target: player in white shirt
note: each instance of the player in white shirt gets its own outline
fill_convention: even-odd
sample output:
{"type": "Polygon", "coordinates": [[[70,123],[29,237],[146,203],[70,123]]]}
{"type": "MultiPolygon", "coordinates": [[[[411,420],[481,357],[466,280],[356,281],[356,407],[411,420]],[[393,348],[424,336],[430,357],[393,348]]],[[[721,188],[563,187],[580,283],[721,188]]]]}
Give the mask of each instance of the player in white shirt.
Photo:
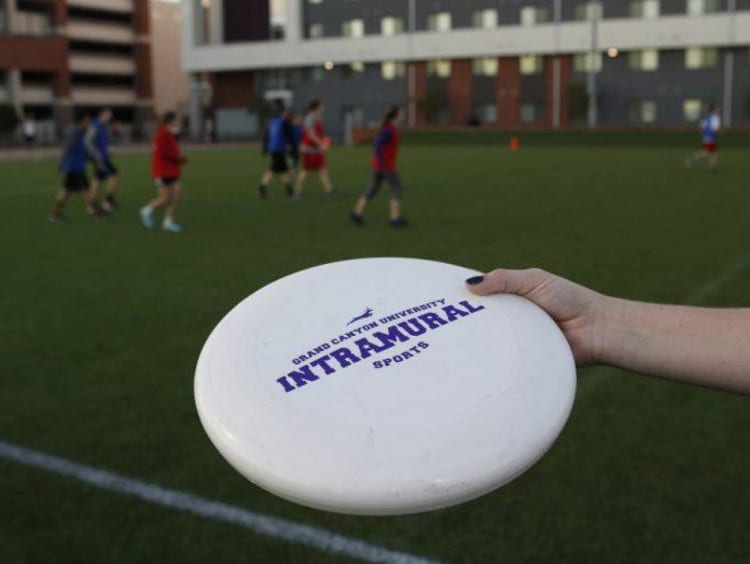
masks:
{"type": "Polygon", "coordinates": [[[718,172],[718,147],[718,138],[721,127],[720,107],[715,104],[710,107],[710,113],[706,118],[700,122],[700,126],[702,134],[702,149],[694,153],[686,159],[686,165],[691,166],[696,162],[704,159],[708,159],[709,170],[714,173],[718,172]]]}

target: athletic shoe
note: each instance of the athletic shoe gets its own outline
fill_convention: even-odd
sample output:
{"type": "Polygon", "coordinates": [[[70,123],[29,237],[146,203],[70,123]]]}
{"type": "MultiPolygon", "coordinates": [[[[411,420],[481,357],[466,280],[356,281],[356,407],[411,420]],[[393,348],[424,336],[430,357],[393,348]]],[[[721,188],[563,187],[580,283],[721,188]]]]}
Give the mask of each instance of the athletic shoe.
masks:
{"type": "Polygon", "coordinates": [[[153,218],[153,214],[152,210],[147,206],[143,206],[139,212],[142,223],[145,228],[150,230],[154,229],[155,226],[153,218]]]}
{"type": "Polygon", "coordinates": [[[267,187],[263,185],[259,185],[257,188],[257,192],[259,197],[264,200],[268,198],[267,187]]]}
{"type": "Polygon", "coordinates": [[[50,213],[48,216],[48,221],[49,221],[53,223],[64,223],[67,219],[61,214],[50,213]]]}
{"type": "Polygon", "coordinates": [[[407,226],[408,224],[407,220],[402,218],[399,218],[395,219],[389,220],[390,226],[393,228],[402,228],[407,226]]]}
{"type": "Polygon", "coordinates": [[[295,192],[292,196],[292,200],[297,201],[301,201],[303,198],[303,194],[301,193],[295,192]]]}
{"type": "Polygon", "coordinates": [[[353,223],[358,226],[365,226],[364,217],[353,212],[350,214],[350,218],[353,223]]]}
{"type": "Polygon", "coordinates": [[[162,226],[162,230],[174,233],[182,233],[183,229],[181,225],[178,224],[172,220],[168,220],[163,222],[162,226]]]}
{"type": "Polygon", "coordinates": [[[120,207],[116,200],[112,196],[108,196],[102,203],[104,210],[111,213],[119,211],[120,207]]]}

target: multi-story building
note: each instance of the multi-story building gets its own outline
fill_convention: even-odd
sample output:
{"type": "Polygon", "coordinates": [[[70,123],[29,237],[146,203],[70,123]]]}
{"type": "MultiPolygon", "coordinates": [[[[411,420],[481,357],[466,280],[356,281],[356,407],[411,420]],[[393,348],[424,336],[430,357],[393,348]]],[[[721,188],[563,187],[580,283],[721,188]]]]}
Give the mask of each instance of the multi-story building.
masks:
{"type": "Polygon", "coordinates": [[[125,124],[125,129],[134,128],[136,135],[153,119],[149,0],[0,0],[0,103],[11,103],[19,114],[32,114],[38,122],[49,125],[46,135],[50,136],[68,121],[76,108],[94,109],[105,106],[112,107],[117,118],[125,124]]]}
{"type": "Polygon", "coordinates": [[[219,131],[228,135],[253,121],[246,111],[260,100],[281,96],[300,108],[306,100],[319,96],[327,100],[329,126],[340,129],[344,123],[373,123],[388,103],[407,106],[411,125],[432,122],[457,125],[477,121],[506,128],[529,126],[556,128],[588,123],[604,126],[686,126],[696,121],[709,102],[721,103],[727,124],[750,124],[750,0],[373,0],[184,0],[183,5],[183,63],[193,75],[196,101],[204,90],[199,83],[207,77],[211,84],[219,131]]]}

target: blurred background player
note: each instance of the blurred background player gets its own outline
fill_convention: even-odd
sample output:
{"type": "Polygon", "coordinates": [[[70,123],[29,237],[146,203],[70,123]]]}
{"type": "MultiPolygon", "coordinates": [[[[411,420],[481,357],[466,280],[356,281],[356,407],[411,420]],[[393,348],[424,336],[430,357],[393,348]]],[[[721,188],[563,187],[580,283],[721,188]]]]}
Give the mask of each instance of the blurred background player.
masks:
{"type": "Polygon", "coordinates": [[[373,144],[373,154],[371,162],[373,173],[371,184],[357,202],[353,211],[350,216],[353,222],[360,226],[364,225],[364,212],[368,203],[378,192],[383,182],[387,181],[391,189],[389,220],[392,227],[397,228],[406,226],[406,222],[401,216],[401,208],[400,201],[403,189],[397,170],[397,161],[399,145],[399,132],[397,126],[402,117],[402,111],[397,107],[393,107],[385,113],[380,130],[373,144]]]}
{"type": "Polygon", "coordinates": [[[263,155],[270,155],[270,167],[263,175],[257,190],[261,199],[266,199],[268,195],[268,186],[275,176],[280,176],[285,184],[287,196],[292,197],[294,193],[291,176],[291,171],[287,158],[287,151],[294,154],[294,146],[295,142],[292,125],[289,119],[289,111],[281,106],[278,116],[270,121],[264,136],[263,149],[263,155]]]}
{"type": "Polygon", "coordinates": [[[22,125],[22,131],[25,143],[30,148],[34,146],[36,142],[37,133],[36,132],[36,125],[35,120],[33,114],[28,113],[24,118],[22,125]]]}
{"type": "Polygon", "coordinates": [[[96,196],[91,188],[86,172],[87,161],[90,157],[85,144],[85,136],[92,120],[88,113],[82,112],[76,115],[75,122],[66,129],[64,146],[59,168],[59,173],[64,174],[63,185],[58,192],[52,211],[49,217],[50,221],[59,222],[65,220],[62,211],[71,192],[83,192],[87,206],[94,217],[101,217],[105,215],[104,211],[96,201],[96,196]]]}
{"type": "Polygon", "coordinates": [[[293,172],[298,170],[300,158],[300,147],[302,142],[303,132],[302,120],[299,115],[290,112],[289,118],[288,118],[292,126],[292,132],[294,143],[291,148],[290,155],[290,159],[293,172]]]}
{"type": "Polygon", "coordinates": [[[297,177],[294,198],[301,199],[305,181],[309,172],[317,171],[322,185],[327,195],[332,196],[334,191],[327,169],[326,153],[330,141],[326,138],[322,118],[324,106],[320,100],[314,100],[309,104],[308,111],[304,119],[301,145],[302,167],[297,177]]]}
{"type": "Polygon", "coordinates": [[[102,205],[106,211],[115,211],[120,208],[115,198],[119,183],[119,171],[112,162],[110,152],[112,111],[108,108],[103,108],[92,122],[86,134],[86,145],[95,168],[95,172],[91,187],[95,198],[98,193],[100,184],[108,180],[107,193],[102,205]]]}
{"type": "Polygon", "coordinates": [[[153,229],[155,225],[153,215],[155,209],[165,207],[165,213],[162,225],[163,230],[176,233],[181,233],[183,229],[175,220],[176,209],[181,193],[181,166],[187,163],[187,159],[181,154],[178,138],[180,132],[179,117],[175,112],[171,111],[165,114],[157,128],[154,140],[152,154],[152,176],[159,195],[140,210],[141,221],[146,229],[153,229]]]}
{"type": "Polygon", "coordinates": [[[714,173],[718,173],[718,137],[721,126],[720,107],[714,103],[710,108],[709,115],[703,120],[700,123],[702,134],[702,149],[689,156],[686,160],[686,166],[690,167],[696,162],[707,158],[710,172],[714,173]]]}

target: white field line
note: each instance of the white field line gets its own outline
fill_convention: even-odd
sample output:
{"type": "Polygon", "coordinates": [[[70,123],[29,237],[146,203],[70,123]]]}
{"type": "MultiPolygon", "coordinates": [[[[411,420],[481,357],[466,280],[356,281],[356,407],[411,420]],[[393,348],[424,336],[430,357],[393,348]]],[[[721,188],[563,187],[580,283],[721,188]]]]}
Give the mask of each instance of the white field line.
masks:
{"type": "Polygon", "coordinates": [[[192,494],[141,481],[0,440],[0,458],[79,481],[110,492],[131,496],[156,505],[243,527],[257,534],[316,549],[331,554],[338,554],[366,562],[396,564],[435,564],[436,561],[406,553],[398,552],[380,546],[332,532],[328,530],[258,513],[239,507],[211,500],[192,494]]]}
{"type": "Polygon", "coordinates": [[[716,277],[710,280],[698,288],[686,298],[685,303],[691,305],[701,305],[705,299],[711,296],[736,277],[742,273],[745,269],[750,268],[750,252],[739,258],[737,261],[730,265],[716,277]]]}

